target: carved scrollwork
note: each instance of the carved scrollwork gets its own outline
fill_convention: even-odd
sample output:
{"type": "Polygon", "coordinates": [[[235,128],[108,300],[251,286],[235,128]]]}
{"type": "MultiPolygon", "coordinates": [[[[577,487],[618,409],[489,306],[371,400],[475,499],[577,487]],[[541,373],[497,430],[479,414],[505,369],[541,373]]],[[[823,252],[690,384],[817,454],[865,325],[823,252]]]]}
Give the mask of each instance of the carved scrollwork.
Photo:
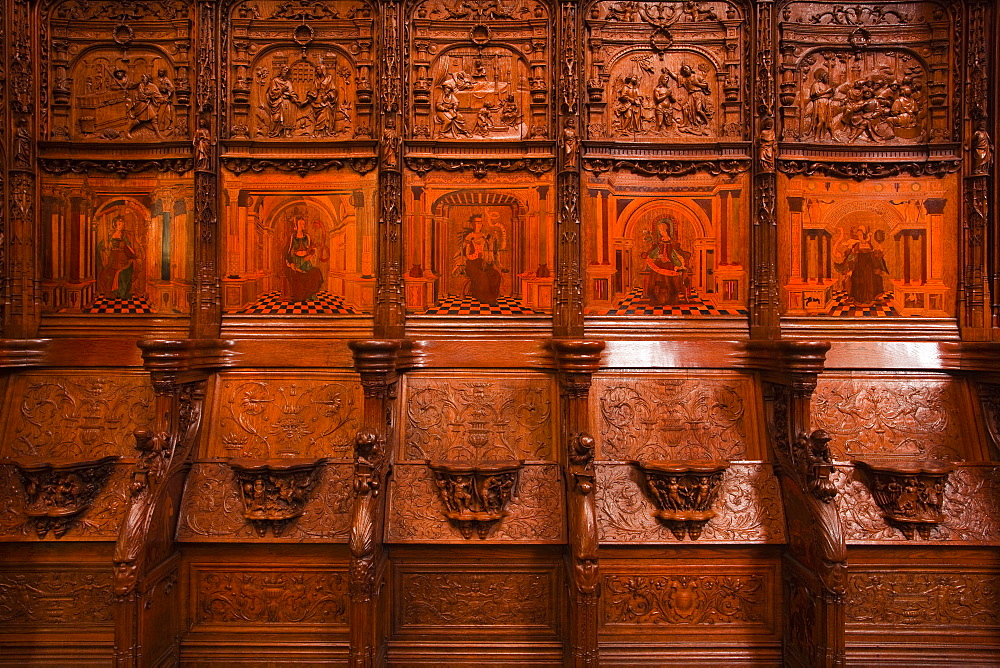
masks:
{"type": "Polygon", "coordinates": [[[80,461],[43,461],[22,459],[11,461],[19,472],[25,497],[24,513],[31,519],[40,540],[51,530],[57,539],[62,537],[77,519],[86,512],[103,489],[111,474],[118,456],[108,456],[96,460],[80,461]]]}
{"type": "Polygon", "coordinates": [[[484,179],[490,172],[505,173],[512,173],[524,170],[538,176],[552,170],[555,165],[555,160],[551,158],[533,158],[515,159],[483,158],[477,159],[408,157],[405,161],[407,167],[422,177],[432,170],[438,170],[448,172],[461,172],[470,171],[477,179],[484,179]]]}
{"type": "Polygon", "coordinates": [[[243,515],[261,538],[267,534],[268,528],[276,536],[280,536],[287,525],[299,518],[318,480],[317,471],[327,460],[293,461],[271,462],[241,459],[229,461],[243,504],[243,515]]]}
{"type": "Polygon", "coordinates": [[[375,157],[360,158],[255,158],[227,157],[222,160],[223,167],[238,175],[249,171],[259,173],[272,169],[281,172],[295,173],[302,177],[314,172],[341,169],[349,167],[363,176],[374,169],[377,163],[375,157]]]}
{"type": "Polygon", "coordinates": [[[879,462],[855,460],[853,464],[864,472],[867,485],[888,522],[899,529],[909,541],[916,534],[925,539],[929,539],[931,530],[945,520],[942,510],[946,485],[953,466],[933,461],[911,462],[879,462]]]}
{"type": "Polygon", "coordinates": [[[634,625],[650,627],[664,625],[763,625],[769,614],[767,607],[767,576],[760,574],[719,575],[646,574],[640,575],[614,573],[605,575],[603,581],[605,592],[601,606],[605,623],[611,625],[634,625]]]}
{"type": "Polygon", "coordinates": [[[693,541],[700,536],[705,525],[716,513],[712,506],[719,489],[719,484],[729,461],[704,461],[666,462],[640,461],[632,463],[643,475],[643,488],[656,508],[656,517],[680,541],[686,533],[693,541]]]}
{"type": "Polygon", "coordinates": [[[172,173],[182,175],[192,170],[194,164],[192,158],[173,158],[155,159],[115,160],[74,159],[62,158],[39,158],[38,162],[40,167],[46,172],[59,175],[68,173],[79,174],[95,173],[100,174],[114,174],[124,178],[132,174],[139,174],[145,172],[172,173]]]}
{"type": "Polygon", "coordinates": [[[614,171],[625,171],[644,176],[654,176],[664,179],[671,177],[682,176],[701,172],[716,176],[723,175],[734,177],[749,170],[752,162],[748,159],[700,160],[657,160],[586,158],[583,162],[584,169],[599,174],[614,171]]]}
{"type": "Polygon", "coordinates": [[[887,178],[906,174],[914,177],[927,176],[941,177],[959,171],[962,163],[958,160],[934,160],[915,162],[863,162],[855,161],[845,162],[781,159],[777,163],[778,170],[789,175],[810,175],[817,174],[862,180],[869,178],[887,178]]]}
{"type": "Polygon", "coordinates": [[[433,473],[439,496],[445,508],[444,512],[450,523],[460,531],[464,538],[470,539],[474,530],[481,539],[485,539],[495,524],[506,517],[508,503],[517,496],[518,475],[524,460],[515,462],[483,462],[472,465],[450,462],[428,461],[427,465],[433,473]]]}
{"type": "Polygon", "coordinates": [[[325,570],[265,571],[231,571],[219,569],[197,570],[197,585],[196,624],[237,626],[241,627],[261,625],[300,624],[341,627],[347,626],[347,575],[342,571],[325,570]]]}

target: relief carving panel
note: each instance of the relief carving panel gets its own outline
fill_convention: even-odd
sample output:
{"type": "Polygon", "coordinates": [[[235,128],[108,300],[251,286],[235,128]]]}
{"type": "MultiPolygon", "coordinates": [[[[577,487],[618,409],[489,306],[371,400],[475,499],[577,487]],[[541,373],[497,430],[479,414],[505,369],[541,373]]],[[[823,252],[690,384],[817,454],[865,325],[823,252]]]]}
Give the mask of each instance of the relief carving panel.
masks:
{"type": "MultiPolygon", "coordinates": [[[[1000,468],[991,466],[958,466],[949,476],[945,487],[942,511],[944,521],[930,529],[928,540],[982,544],[1000,544],[1000,468]]],[[[836,504],[846,539],[849,544],[861,544],[891,542],[907,542],[903,533],[886,522],[884,515],[872,497],[859,472],[848,466],[837,466],[831,477],[837,488],[836,504]]]]}
{"type": "Polygon", "coordinates": [[[834,460],[844,460],[856,457],[879,456],[959,461],[972,455],[963,448],[962,417],[963,402],[958,385],[949,379],[940,377],[888,378],[866,378],[862,377],[832,378],[821,376],[812,399],[811,412],[814,427],[826,431],[831,437],[830,446],[834,460]]]}
{"type": "Polygon", "coordinates": [[[148,428],[152,418],[153,391],[147,376],[138,374],[106,374],[98,375],[65,373],[58,375],[24,374],[13,379],[9,392],[2,455],[16,457],[61,458],[87,459],[110,455],[135,456],[133,431],[148,428]]]}
{"type": "MultiPolygon", "coordinates": [[[[732,463],[723,475],[718,494],[710,507],[716,514],[708,521],[698,539],[698,543],[783,543],[785,539],[785,521],[779,487],[770,465],[749,463],[732,463]]],[[[630,465],[608,465],[596,464],[597,509],[600,540],[605,543],[680,543],[669,529],[657,522],[655,506],[643,494],[637,471],[630,465]]]]}
{"type": "Polygon", "coordinates": [[[553,600],[556,595],[555,573],[548,571],[519,571],[512,568],[499,572],[403,572],[399,574],[399,622],[405,630],[415,630],[445,627],[452,633],[457,627],[474,627],[482,633],[483,628],[511,627],[525,630],[554,631],[555,622],[553,600]]]}
{"type": "Polygon", "coordinates": [[[252,525],[244,516],[244,507],[232,469],[225,464],[210,462],[195,463],[187,478],[177,531],[177,540],[189,542],[261,542],[272,543],[322,542],[346,543],[350,531],[353,469],[350,464],[327,464],[318,472],[319,479],[304,507],[303,514],[285,528],[279,536],[260,537],[252,525]]]}
{"type": "Polygon", "coordinates": [[[42,570],[19,570],[0,573],[0,622],[9,627],[25,624],[53,626],[111,626],[114,621],[114,601],[111,572],[97,572],[74,566],[72,571],[42,570]]]}
{"type": "Polygon", "coordinates": [[[197,599],[195,606],[195,626],[245,627],[252,626],[268,628],[277,625],[293,625],[297,628],[317,626],[347,627],[348,579],[346,571],[332,570],[229,570],[195,567],[195,584],[197,599]]]}
{"type": "Polygon", "coordinates": [[[848,575],[846,612],[849,627],[874,627],[878,629],[918,627],[922,629],[944,627],[975,627],[997,629],[1000,625],[1000,574],[979,572],[956,573],[952,571],[908,571],[897,572],[877,571],[852,572],[848,575]]]}
{"type": "Polygon", "coordinates": [[[598,425],[598,459],[617,461],[715,459],[735,460],[753,458],[757,429],[750,401],[743,399],[755,396],[750,379],[735,377],[727,378],[659,377],[652,379],[621,375],[597,374],[593,382],[594,424],[598,425]]]}
{"type": "Polygon", "coordinates": [[[210,456],[257,458],[351,458],[354,435],[360,427],[361,409],[361,386],[357,380],[346,376],[329,376],[312,379],[302,375],[292,376],[273,375],[250,377],[243,374],[223,374],[217,387],[215,401],[217,420],[213,421],[207,451],[210,456]]]}
{"type": "MultiPolygon", "coordinates": [[[[565,541],[563,484],[559,468],[554,465],[529,465],[520,470],[515,494],[506,507],[506,515],[494,525],[484,540],[488,542],[551,543],[565,541]]],[[[451,525],[445,515],[445,508],[436,488],[433,474],[425,465],[398,464],[394,468],[390,488],[390,508],[388,514],[387,540],[391,542],[466,542],[460,528],[451,525]]]]}
{"type": "Polygon", "coordinates": [[[490,378],[451,375],[447,378],[424,375],[411,375],[408,379],[405,436],[400,460],[433,460],[471,462],[517,460],[542,460],[552,458],[552,444],[554,429],[552,414],[552,384],[548,378],[516,376],[494,376],[490,378]]]}

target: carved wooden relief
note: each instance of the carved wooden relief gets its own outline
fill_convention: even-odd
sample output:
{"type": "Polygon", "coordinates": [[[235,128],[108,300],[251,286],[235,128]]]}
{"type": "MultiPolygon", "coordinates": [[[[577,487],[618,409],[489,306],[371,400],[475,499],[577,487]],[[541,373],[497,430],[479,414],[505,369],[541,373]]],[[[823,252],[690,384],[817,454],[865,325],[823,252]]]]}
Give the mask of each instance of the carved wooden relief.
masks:
{"type": "Polygon", "coordinates": [[[367,2],[345,0],[319,5],[301,0],[245,0],[229,5],[224,43],[225,71],[232,96],[226,102],[223,132],[225,150],[223,163],[231,169],[292,166],[322,157],[351,161],[364,172],[374,168],[373,92],[375,83],[374,10],[367,2]]]}
{"type": "Polygon", "coordinates": [[[781,259],[785,314],[878,318],[912,316],[947,316],[955,313],[958,202],[953,179],[934,178],[873,180],[858,182],[816,177],[785,180],[780,210],[787,215],[788,224],[782,227],[783,255],[781,259]]]}
{"type": "Polygon", "coordinates": [[[192,565],[192,589],[196,598],[193,611],[194,631],[204,631],[214,629],[258,629],[265,632],[284,626],[296,628],[300,632],[316,629],[347,628],[348,577],[345,570],[293,567],[279,570],[254,568],[233,569],[204,564],[192,565]]]}
{"type": "Polygon", "coordinates": [[[855,471],[860,471],[873,497],[889,524],[900,530],[908,540],[918,536],[924,539],[929,539],[931,529],[944,521],[942,508],[947,480],[954,467],[950,464],[927,460],[911,462],[901,461],[888,463],[871,461],[854,460],[855,471]]]}
{"type": "Polygon", "coordinates": [[[656,460],[715,459],[740,460],[758,458],[759,428],[751,408],[753,389],[749,378],[734,376],[712,376],[660,375],[653,377],[635,374],[599,373],[594,378],[591,404],[598,433],[598,460],[630,461],[642,459],[656,460]]]}
{"type": "Polygon", "coordinates": [[[507,630],[526,635],[549,635],[555,631],[557,621],[552,603],[557,597],[558,578],[555,572],[535,567],[529,568],[509,566],[501,571],[490,568],[444,570],[425,567],[403,566],[395,573],[399,628],[402,633],[434,631],[466,636],[507,630]]]}
{"type": "MultiPolygon", "coordinates": [[[[1000,525],[997,500],[1000,489],[1000,472],[995,466],[957,466],[949,476],[944,489],[941,510],[942,522],[928,529],[927,541],[952,541],[976,544],[1000,544],[1000,525]]],[[[860,473],[851,467],[837,466],[832,478],[837,487],[836,503],[848,544],[893,543],[906,542],[905,534],[887,521],[884,512],[875,501],[860,473]]]]}
{"type": "Polygon", "coordinates": [[[351,458],[354,436],[360,426],[361,410],[361,387],[357,380],[345,375],[331,374],[318,377],[301,375],[228,373],[221,376],[213,399],[218,420],[211,423],[207,443],[209,456],[266,459],[331,457],[344,459],[351,458]]]}
{"type": "MultiPolygon", "coordinates": [[[[404,277],[407,310],[419,314],[451,316],[502,315],[539,315],[552,310],[555,242],[554,215],[556,207],[550,180],[539,177],[491,173],[488,182],[478,183],[466,176],[454,177],[427,174],[426,179],[414,179],[405,194],[404,205],[413,212],[405,224],[404,277]]],[[[551,169],[551,162],[468,160],[461,169],[471,170],[473,177],[484,178],[492,171],[511,172],[531,171],[540,174],[551,169]]],[[[431,165],[410,161],[410,167],[421,172],[431,165]]]]}
{"type": "Polygon", "coordinates": [[[348,464],[328,464],[320,469],[318,480],[303,508],[301,515],[276,535],[261,536],[246,517],[241,492],[231,468],[225,464],[205,462],[193,466],[186,483],[177,530],[177,540],[187,542],[303,542],[346,543],[349,534],[351,505],[353,499],[352,480],[352,467],[348,464]]]}
{"type": "Polygon", "coordinates": [[[51,314],[157,315],[167,316],[189,312],[192,289],[191,243],[193,236],[193,193],[189,183],[173,179],[134,179],[124,188],[120,178],[71,179],[66,178],[48,180],[41,190],[42,217],[53,222],[41,230],[40,242],[48,252],[42,267],[42,288],[43,310],[51,314]]]}
{"type": "Polygon", "coordinates": [[[238,459],[227,462],[233,471],[243,504],[243,516],[253,526],[259,537],[264,537],[269,530],[275,536],[280,536],[290,523],[294,522],[303,514],[303,510],[318,480],[318,474],[327,460],[296,460],[292,459],[277,461],[238,459]]]}
{"type": "Polygon", "coordinates": [[[85,566],[75,565],[72,569],[60,570],[56,568],[6,570],[0,573],[0,620],[9,631],[21,627],[112,627],[114,610],[110,571],[99,571],[85,566]]]}
{"type": "Polygon", "coordinates": [[[734,316],[746,321],[748,292],[747,219],[751,207],[745,196],[746,182],[734,172],[725,179],[679,172],[676,178],[655,179],[627,174],[603,174],[591,177],[585,184],[589,196],[582,202],[587,226],[586,262],[588,314],[604,316],[734,316]]]}
{"type": "Polygon", "coordinates": [[[374,184],[373,177],[363,178],[341,168],[335,191],[330,189],[329,176],[247,176],[226,180],[226,215],[229,221],[224,238],[223,309],[225,313],[242,315],[343,316],[371,313],[375,300],[375,221],[371,212],[374,184]]]}
{"type": "MultiPolygon", "coordinates": [[[[698,543],[783,543],[786,539],[784,514],[778,483],[769,465],[733,462],[723,475],[717,495],[709,508],[716,514],[704,524],[698,543]]],[[[601,543],[676,543],[680,539],[656,520],[657,509],[641,490],[642,481],[634,467],[625,464],[613,465],[596,464],[598,524],[601,543]]]]}
{"type": "Polygon", "coordinates": [[[891,628],[903,630],[917,628],[921,630],[966,627],[993,629],[1000,627],[1000,576],[994,572],[971,571],[959,573],[949,570],[920,570],[908,568],[901,570],[862,570],[849,573],[847,584],[848,603],[847,608],[848,624],[853,629],[869,628],[883,632],[891,628]]]}
{"type": "Polygon", "coordinates": [[[16,457],[64,458],[81,459],[112,455],[135,457],[133,431],[148,427],[151,421],[153,393],[147,375],[126,373],[90,374],[64,372],[60,374],[29,373],[15,377],[10,386],[5,419],[3,454],[16,457]]]}
{"type": "Polygon", "coordinates": [[[633,464],[641,474],[644,491],[657,510],[655,517],[679,540],[683,540],[685,534],[693,540],[699,538],[705,525],[716,513],[711,507],[719,491],[719,485],[729,461],[690,460],[674,462],[640,461],[633,464]]]}
{"type": "Polygon", "coordinates": [[[939,376],[887,377],[830,377],[820,376],[812,402],[813,423],[831,436],[830,445],[835,461],[868,456],[954,461],[978,457],[977,442],[968,440],[961,427],[964,392],[955,382],[939,376]]]}

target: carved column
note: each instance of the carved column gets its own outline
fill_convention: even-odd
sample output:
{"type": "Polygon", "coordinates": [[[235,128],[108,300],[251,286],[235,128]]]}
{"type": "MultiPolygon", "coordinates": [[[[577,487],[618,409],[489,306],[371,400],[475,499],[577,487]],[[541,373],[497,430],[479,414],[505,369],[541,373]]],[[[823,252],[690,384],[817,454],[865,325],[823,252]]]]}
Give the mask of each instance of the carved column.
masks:
{"type": "Polygon", "coordinates": [[[10,214],[7,222],[0,213],[0,267],[5,285],[1,301],[5,307],[3,314],[3,335],[10,338],[28,338],[36,334],[40,323],[40,302],[36,293],[37,253],[36,234],[37,196],[36,145],[38,104],[34,94],[37,83],[35,48],[36,20],[29,0],[9,0],[4,13],[9,37],[4,40],[6,51],[7,103],[1,144],[6,154],[3,168],[6,172],[4,202],[10,214]]]}
{"type": "Polygon", "coordinates": [[[968,152],[963,171],[964,210],[962,232],[962,267],[960,301],[961,332],[963,340],[982,340],[990,338],[987,305],[989,301],[989,287],[987,277],[987,231],[990,214],[988,194],[994,147],[989,131],[988,105],[987,4],[984,0],[972,0],[967,6],[966,61],[966,77],[967,87],[965,115],[968,141],[966,143],[968,152]]]}
{"type": "Polygon", "coordinates": [[[595,440],[590,432],[588,402],[592,374],[598,370],[605,342],[597,340],[567,340],[553,339],[551,346],[555,353],[561,392],[562,423],[560,441],[566,454],[566,473],[567,517],[570,544],[567,557],[570,609],[567,666],[599,666],[598,632],[599,618],[598,599],[600,595],[597,516],[595,502],[595,476],[594,472],[595,440]]]}
{"type": "Polygon", "coordinates": [[[196,450],[201,420],[206,380],[210,371],[227,365],[225,342],[214,340],[185,340],[181,341],[144,341],[140,343],[146,369],[150,371],[156,400],[152,430],[135,432],[138,459],[133,474],[128,505],[113,553],[113,584],[115,596],[115,666],[137,666],[177,662],[180,636],[183,630],[179,611],[182,604],[178,582],[180,558],[174,544],[174,537],[184,483],[196,450]]]}
{"type": "Polygon", "coordinates": [[[401,110],[404,100],[402,87],[403,73],[402,42],[402,4],[396,0],[383,0],[380,5],[379,34],[381,41],[379,68],[380,101],[378,111],[380,149],[377,200],[378,204],[378,261],[375,330],[376,336],[391,338],[403,336],[405,323],[405,307],[402,268],[402,145],[401,141],[403,116],[401,110]]]}
{"type": "Polygon", "coordinates": [[[763,342],[750,342],[750,366],[761,371],[768,429],[782,491],[789,533],[789,541],[784,560],[784,650],[786,664],[812,666],[842,666],[845,660],[845,607],[847,564],[846,547],[834,500],[836,490],[830,478],[833,469],[827,433],[810,429],[810,402],[830,344],[826,342],[763,342]]]}
{"type": "Polygon", "coordinates": [[[556,255],[557,273],[555,287],[553,332],[555,336],[583,336],[583,312],[581,259],[582,245],[580,211],[581,184],[579,134],[583,130],[576,127],[581,111],[580,101],[582,82],[582,49],[581,22],[577,0],[564,0],[559,4],[557,55],[558,80],[556,90],[558,133],[559,131],[557,190],[557,240],[556,255]]]}
{"type": "Polygon", "coordinates": [[[220,243],[219,238],[219,175],[218,143],[220,118],[218,100],[219,63],[218,6],[214,0],[199,0],[197,6],[198,37],[197,41],[196,126],[194,144],[195,164],[195,239],[193,252],[195,269],[194,280],[195,299],[192,314],[191,332],[193,338],[212,338],[219,335],[221,328],[221,282],[219,276],[220,243]]]}
{"type": "Polygon", "coordinates": [[[350,666],[369,667],[381,664],[384,660],[383,630],[379,621],[385,617],[380,613],[381,593],[386,578],[387,562],[382,540],[384,534],[386,481],[390,458],[388,446],[391,427],[390,404],[395,387],[397,358],[402,342],[398,340],[362,340],[350,342],[356,369],[360,375],[364,393],[364,411],[362,427],[357,435],[355,446],[354,500],[349,544],[351,555],[349,580],[350,602],[350,666]]]}
{"type": "Polygon", "coordinates": [[[752,235],[751,239],[753,271],[750,295],[750,325],[752,338],[774,339],[779,337],[777,270],[778,247],[776,210],[777,190],[777,177],[775,163],[775,64],[774,57],[775,41],[775,21],[773,0],[756,0],[756,32],[753,123],[753,135],[756,139],[754,151],[752,235]]]}

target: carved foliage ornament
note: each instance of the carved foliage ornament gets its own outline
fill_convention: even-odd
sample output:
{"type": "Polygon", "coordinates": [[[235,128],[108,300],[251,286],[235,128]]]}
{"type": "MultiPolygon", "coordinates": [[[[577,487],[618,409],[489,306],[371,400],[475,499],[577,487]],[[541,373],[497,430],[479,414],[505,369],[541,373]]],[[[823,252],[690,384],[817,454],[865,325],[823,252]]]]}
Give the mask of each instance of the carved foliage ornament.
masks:
{"type": "Polygon", "coordinates": [[[229,465],[234,472],[244,506],[244,516],[260,537],[264,537],[269,527],[274,536],[280,536],[287,525],[300,517],[318,479],[317,472],[326,460],[288,460],[280,463],[241,459],[229,461],[229,465]]]}
{"type": "Polygon", "coordinates": [[[646,462],[640,461],[633,464],[642,472],[645,491],[657,509],[655,514],[658,520],[671,531],[678,540],[682,540],[685,533],[694,541],[699,537],[705,525],[716,513],[712,506],[724,472],[730,463],[726,461],[646,462]]]}
{"type": "Polygon", "coordinates": [[[942,523],[945,519],[942,509],[948,476],[953,469],[953,465],[932,461],[906,462],[879,462],[853,461],[854,465],[864,472],[867,484],[873,497],[889,523],[899,529],[909,541],[916,534],[925,539],[930,538],[931,529],[942,523]]]}
{"type": "Polygon", "coordinates": [[[506,508],[511,499],[515,497],[519,471],[524,464],[523,460],[514,462],[485,462],[474,465],[450,462],[427,461],[427,465],[432,470],[440,498],[445,508],[444,514],[466,539],[470,539],[474,530],[482,540],[488,536],[493,526],[507,515],[506,508]]]}
{"type": "Polygon", "coordinates": [[[113,471],[117,456],[108,456],[100,459],[85,461],[64,461],[12,460],[20,475],[26,499],[24,512],[34,524],[39,538],[43,538],[51,530],[57,538],[62,537],[69,529],[77,518],[85,512],[99,494],[113,471]]]}

